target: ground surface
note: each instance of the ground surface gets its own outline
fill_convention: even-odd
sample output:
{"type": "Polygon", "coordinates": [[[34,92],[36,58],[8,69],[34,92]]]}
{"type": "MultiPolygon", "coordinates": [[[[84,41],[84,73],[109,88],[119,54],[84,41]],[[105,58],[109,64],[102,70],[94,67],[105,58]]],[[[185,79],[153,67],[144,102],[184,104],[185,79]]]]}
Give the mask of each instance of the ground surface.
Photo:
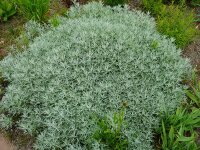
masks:
{"type": "Polygon", "coordinates": [[[16,148],[9,142],[7,138],[6,138],[2,135],[0,133],[0,150],[15,150],[16,148]]]}
{"type": "Polygon", "coordinates": [[[17,14],[18,15],[13,16],[8,22],[4,23],[0,22],[0,57],[1,59],[4,55],[5,57],[6,51],[7,51],[9,46],[15,43],[15,39],[19,36],[23,27],[23,25],[25,21],[21,16],[17,14]]]}
{"type": "Polygon", "coordinates": [[[193,67],[197,69],[197,71],[200,71],[200,39],[198,40],[197,40],[193,42],[184,49],[183,53],[184,57],[190,58],[189,59],[193,67]]]}

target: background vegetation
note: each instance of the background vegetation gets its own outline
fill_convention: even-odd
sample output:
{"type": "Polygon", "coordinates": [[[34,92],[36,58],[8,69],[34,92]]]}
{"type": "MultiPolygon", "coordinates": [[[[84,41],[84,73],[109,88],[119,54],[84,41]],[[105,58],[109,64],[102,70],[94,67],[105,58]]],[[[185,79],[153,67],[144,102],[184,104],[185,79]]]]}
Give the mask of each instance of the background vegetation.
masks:
{"type": "Polygon", "coordinates": [[[143,0],[143,5],[145,9],[149,11],[156,17],[157,23],[157,27],[160,33],[164,33],[163,34],[168,36],[169,37],[173,37],[175,40],[176,45],[181,48],[185,47],[188,43],[192,41],[192,40],[196,35],[197,31],[196,31],[194,22],[195,18],[194,12],[189,10],[186,6],[182,4],[180,5],[176,5],[172,4],[166,5],[160,0],[143,0]]]}
{"type": "Polygon", "coordinates": [[[72,7],[68,14],[68,18],[60,18],[60,25],[37,37],[22,54],[7,57],[1,63],[1,69],[4,70],[3,75],[10,83],[1,103],[2,123],[6,128],[10,127],[14,124],[20,129],[36,137],[36,142],[35,147],[39,149],[86,149],[90,146],[92,149],[105,148],[106,145],[93,139],[88,141],[98,127],[96,121],[93,121],[92,114],[103,115],[116,112],[127,100],[127,106],[125,120],[127,123],[127,128],[121,132],[128,140],[128,149],[145,149],[153,148],[152,141],[153,129],[158,126],[160,113],[166,111],[173,111],[184,97],[183,93],[184,87],[179,83],[183,75],[189,70],[190,66],[187,61],[180,57],[180,50],[168,39],[157,32],[153,18],[140,12],[131,12],[127,8],[115,7],[116,8],[105,7],[101,4],[97,3],[92,3],[84,6],[72,7]]]}
{"type": "MultiPolygon", "coordinates": [[[[198,11],[199,1],[195,0],[188,1],[182,0],[142,0],[142,6],[135,7],[149,12],[155,17],[156,25],[151,17],[136,11],[132,12],[122,6],[111,8],[104,7],[100,4],[90,4],[83,7],[75,5],[68,13],[65,6],[69,7],[74,4],[68,0],[25,0],[1,0],[0,5],[0,55],[2,59],[8,53],[13,53],[1,62],[2,73],[0,97],[4,97],[1,103],[1,126],[8,131],[21,130],[36,139],[34,149],[61,149],[65,148],[74,149],[113,149],[117,150],[126,149],[144,149],[148,147],[167,150],[188,149],[194,150],[198,149],[199,127],[200,84],[198,82],[198,78],[193,72],[192,79],[188,82],[189,87],[184,94],[185,85],[181,82],[185,72],[190,67],[187,62],[180,57],[181,50],[175,47],[183,48],[193,41],[199,33],[197,32],[199,19],[198,11]],[[88,58],[89,62],[85,61],[83,57],[88,58]],[[86,80],[92,75],[92,80],[86,80]],[[68,18],[60,17],[61,14],[68,18]],[[189,99],[184,99],[186,94],[189,99]],[[92,66],[87,65],[92,62],[92,66]],[[57,68],[52,67],[57,64],[57,68]],[[66,138],[66,133],[70,133],[66,138]],[[142,145],[138,142],[146,143],[142,145]],[[72,52],[73,48],[77,50],[72,52]],[[97,51],[93,51],[96,47],[97,51]]],[[[114,6],[128,4],[133,8],[132,4],[137,1],[119,0],[103,0],[104,5],[114,6]]],[[[80,4],[86,4],[87,0],[80,0],[80,4]]]]}

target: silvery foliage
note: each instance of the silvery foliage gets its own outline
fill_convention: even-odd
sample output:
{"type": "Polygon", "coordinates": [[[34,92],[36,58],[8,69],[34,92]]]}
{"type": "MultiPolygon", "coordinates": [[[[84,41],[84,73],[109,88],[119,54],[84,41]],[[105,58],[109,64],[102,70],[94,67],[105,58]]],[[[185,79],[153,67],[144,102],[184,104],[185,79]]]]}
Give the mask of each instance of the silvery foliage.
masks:
{"type": "Polygon", "coordinates": [[[24,27],[26,32],[25,33],[28,39],[31,41],[36,37],[44,33],[49,30],[50,26],[46,24],[43,24],[43,25],[35,21],[31,20],[27,22],[24,27]]]}
{"type": "Polygon", "coordinates": [[[25,24],[23,28],[24,30],[16,40],[16,42],[17,44],[11,46],[9,50],[10,53],[14,54],[20,52],[21,52],[25,49],[26,49],[28,45],[26,44],[31,43],[32,43],[34,39],[35,38],[40,35],[45,33],[46,32],[51,29],[51,26],[47,24],[41,24],[35,21],[31,20],[29,21],[25,24]],[[17,46],[20,45],[20,48],[17,46]]]}
{"type": "Polygon", "coordinates": [[[68,14],[68,18],[62,18],[58,27],[54,28],[34,39],[27,50],[20,54],[6,57],[0,64],[4,77],[10,82],[7,91],[0,104],[1,111],[6,112],[2,120],[6,121],[5,117],[12,118],[20,117],[15,123],[22,130],[36,137],[35,149],[67,149],[83,150],[91,148],[96,150],[101,149],[105,149],[104,145],[92,140],[92,135],[96,129],[96,123],[92,116],[111,114],[119,110],[124,102],[128,103],[125,119],[127,123],[126,127],[123,132],[128,138],[130,150],[135,149],[140,150],[149,149],[153,149],[152,142],[153,130],[158,124],[160,113],[166,111],[173,111],[184,97],[183,91],[184,87],[180,83],[181,79],[190,68],[189,63],[180,56],[180,49],[177,49],[171,40],[159,34],[156,30],[154,19],[148,15],[138,11],[129,11],[127,7],[122,8],[118,7],[111,8],[100,3],[91,3],[84,6],[76,6],[71,9],[68,14]]]}

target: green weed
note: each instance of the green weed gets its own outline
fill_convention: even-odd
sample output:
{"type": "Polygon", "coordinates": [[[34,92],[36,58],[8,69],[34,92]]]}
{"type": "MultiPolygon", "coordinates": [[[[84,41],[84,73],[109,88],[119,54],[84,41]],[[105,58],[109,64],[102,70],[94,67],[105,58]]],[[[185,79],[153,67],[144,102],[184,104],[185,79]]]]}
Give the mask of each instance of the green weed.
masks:
{"type": "Polygon", "coordinates": [[[7,21],[9,17],[13,16],[16,12],[14,5],[9,1],[5,0],[1,0],[0,3],[0,20],[4,21],[5,23],[7,21]]]}
{"type": "Polygon", "coordinates": [[[200,127],[200,110],[195,108],[190,111],[187,110],[181,107],[179,107],[178,109],[177,107],[176,113],[172,115],[166,114],[162,120],[162,125],[159,129],[158,133],[161,134],[161,141],[162,139],[161,145],[161,149],[166,150],[184,150],[182,149],[193,150],[198,149],[198,147],[196,143],[196,140],[197,134],[194,129],[198,127],[200,127]]]}
{"type": "Polygon", "coordinates": [[[192,40],[196,33],[194,21],[195,20],[195,16],[193,12],[194,11],[190,11],[186,9],[188,8],[179,8],[179,7],[174,5],[170,5],[170,6],[167,7],[167,6],[162,7],[162,11],[161,9],[162,14],[157,18],[157,24],[158,30],[162,33],[171,37],[175,38],[175,42],[178,47],[183,47],[185,46],[192,40]]]}
{"type": "Polygon", "coordinates": [[[173,37],[175,40],[176,45],[181,48],[185,46],[195,37],[197,32],[195,28],[194,19],[195,21],[195,16],[194,12],[190,10],[186,7],[183,7],[183,5],[180,6],[172,4],[168,5],[163,4],[163,1],[161,0],[143,0],[143,5],[146,10],[151,12],[156,18],[157,22],[157,28],[159,32],[164,34],[170,37],[173,37]]]}
{"type": "Polygon", "coordinates": [[[58,15],[54,15],[50,20],[50,24],[54,27],[55,27],[59,26],[60,22],[59,17],[58,19],[58,15]]]}
{"type": "Polygon", "coordinates": [[[200,82],[198,82],[195,72],[193,72],[192,77],[192,82],[190,84],[190,89],[186,90],[186,94],[188,97],[192,102],[194,104],[199,108],[200,108],[200,82]]]}
{"type": "Polygon", "coordinates": [[[128,142],[126,136],[122,133],[124,122],[125,112],[126,111],[122,110],[118,113],[114,113],[114,114],[113,118],[108,118],[110,117],[105,116],[102,118],[98,118],[97,125],[98,123],[98,128],[99,128],[95,133],[93,137],[98,141],[101,143],[103,143],[108,146],[111,150],[124,150],[127,148],[128,144],[128,142]]]}
{"type": "Polygon", "coordinates": [[[193,130],[189,132],[192,132],[190,136],[185,136],[186,131],[184,127],[180,126],[182,127],[178,128],[180,129],[175,131],[174,127],[172,125],[167,133],[164,122],[162,120],[162,128],[163,130],[161,135],[162,143],[162,149],[165,150],[181,150],[185,149],[189,150],[193,150],[197,149],[197,146],[195,142],[196,137],[196,133],[193,130]]]}
{"type": "Polygon", "coordinates": [[[142,2],[143,6],[146,11],[150,11],[152,15],[156,16],[160,15],[162,7],[164,7],[164,3],[163,5],[162,0],[142,0],[142,2]]]}
{"type": "Polygon", "coordinates": [[[184,126],[186,130],[190,130],[194,128],[200,127],[200,110],[195,108],[191,110],[191,112],[189,111],[185,108],[180,107],[176,110],[175,114],[171,115],[167,114],[165,118],[166,121],[168,125],[170,125],[175,126],[173,127],[177,129],[180,128],[182,126],[184,126]]]}
{"type": "Polygon", "coordinates": [[[28,19],[30,19],[35,20],[40,22],[45,21],[46,21],[47,18],[46,17],[49,10],[50,4],[50,0],[15,0],[16,5],[19,7],[19,11],[28,19]]]}

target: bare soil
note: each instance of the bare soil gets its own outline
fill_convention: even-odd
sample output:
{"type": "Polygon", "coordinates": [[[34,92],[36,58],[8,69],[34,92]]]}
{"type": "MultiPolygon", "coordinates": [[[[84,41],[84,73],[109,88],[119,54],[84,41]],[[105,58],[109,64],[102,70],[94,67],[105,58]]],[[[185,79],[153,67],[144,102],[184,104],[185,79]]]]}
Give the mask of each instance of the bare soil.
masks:
{"type": "Polygon", "coordinates": [[[197,40],[193,42],[184,49],[183,53],[183,57],[185,57],[189,59],[194,69],[195,68],[199,74],[200,72],[200,39],[197,40]]]}
{"type": "Polygon", "coordinates": [[[16,148],[11,144],[7,138],[0,134],[0,150],[16,150],[16,148]]]}
{"type": "Polygon", "coordinates": [[[21,32],[21,31],[23,27],[23,25],[25,21],[21,16],[17,14],[18,15],[16,15],[11,18],[10,18],[8,22],[0,22],[0,57],[3,57],[6,53],[7,50],[10,45],[14,44],[14,42],[16,38],[17,37],[18,37],[21,32]]]}

